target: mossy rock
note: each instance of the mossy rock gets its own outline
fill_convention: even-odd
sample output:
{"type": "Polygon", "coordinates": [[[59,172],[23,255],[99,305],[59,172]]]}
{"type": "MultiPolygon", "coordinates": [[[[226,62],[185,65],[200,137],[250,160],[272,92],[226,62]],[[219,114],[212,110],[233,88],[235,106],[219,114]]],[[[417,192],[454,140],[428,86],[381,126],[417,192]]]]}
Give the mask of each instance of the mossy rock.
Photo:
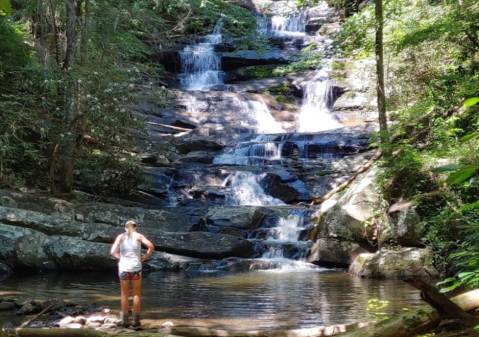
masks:
{"type": "Polygon", "coordinates": [[[278,77],[278,76],[274,71],[277,67],[277,65],[259,65],[257,66],[251,66],[239,68],[233,71],[229,75],[229,79],[232,80],[244,81],[248,80],[261,78],[278,77]]]}

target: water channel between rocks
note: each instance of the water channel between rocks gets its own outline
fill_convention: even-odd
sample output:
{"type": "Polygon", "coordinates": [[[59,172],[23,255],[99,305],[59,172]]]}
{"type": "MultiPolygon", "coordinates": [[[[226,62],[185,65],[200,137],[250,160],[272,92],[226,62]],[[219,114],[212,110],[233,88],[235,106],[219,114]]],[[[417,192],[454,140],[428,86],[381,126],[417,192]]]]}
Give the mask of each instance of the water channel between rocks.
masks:
{"type": "MultiPolygon", "coordinates": [[[[353,277],[340,270],[317,269],[313,270],[269,270],[210,277],[189,277],[183,272],[165,272],[161,271],[145,274],[143,282],[142,307],[144,322],[149,327],[159,326],[166,321],[172,321],[175,325],[202,326],[219,329],[236,330],[253,330],[310,328],[325,325],[340,324],[371,320],[367,310],[368,300],[376,297],[391,302],[384,311],[390,313],[400,313],[403,308],[416,308],[422,305],[418,291],[411,286],[399,280],[375,280],[353,277]]],[[[95,273],[64,273],[8,278],[0,283],[0,298],[21,297],[42,300],[58,298],[86,306],[95,302],[97,306],[109,307],[116,313],[120,308],[120,293],[118,280],[115,274],[95,273]]],[[[17,317],[10,320],[27,320],[17,317]]],[[[10,318],[3,316],[3,322],[10,318]]]]}

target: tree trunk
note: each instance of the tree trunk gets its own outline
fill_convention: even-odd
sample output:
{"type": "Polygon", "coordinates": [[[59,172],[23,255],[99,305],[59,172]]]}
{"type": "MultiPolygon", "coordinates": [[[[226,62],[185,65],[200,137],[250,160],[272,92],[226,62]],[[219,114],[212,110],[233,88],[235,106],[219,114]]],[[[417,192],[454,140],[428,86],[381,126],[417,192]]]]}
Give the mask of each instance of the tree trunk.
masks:
{"type": "Polygon", "coordinates": [[[91,19],[91,7],[90,0],[85,0],[84,12],[83,19],[83,26],[81,38],[81,43],[80,60],[83,64],[84,63],[88,60],[88,40],[90,35],[91,19]]]}
{"type": "Polygon", "coordinates": [[[378,119],[379,117],[380,135],[381,143],[383,146],[383,150],[385,157],[390,155],[388,148],[390,142],[387,121],[384,78],[384,59],[383,36],[383,28],[384,24],[383,11],[383,0],[375,0],[375,16],[376,20],[375,31],[375,48],[376,62],[377,84],[378,119]]]}
{"type": "MultiPolygon", "coordinates": [[[[74,158],[76,139],[75,123],[77,115],[77,92],[78,80],[72,76],[68,76],[70,77],[66,85],[65,93],[66,111],[64,130],[64,135],[61,146],[62,146],[60,166],[59,177],[59,191],[63,193],[70,193],[73,189],[73,178],[74,158]]],[[[66,54],[64,64],[64,70],[70,72],[75,63],[76,52],[77,20],[75,8],[76,4],[75,0],[65,0],[66,8],[66,34],[67,38],[66,49],[66,54]]]]}

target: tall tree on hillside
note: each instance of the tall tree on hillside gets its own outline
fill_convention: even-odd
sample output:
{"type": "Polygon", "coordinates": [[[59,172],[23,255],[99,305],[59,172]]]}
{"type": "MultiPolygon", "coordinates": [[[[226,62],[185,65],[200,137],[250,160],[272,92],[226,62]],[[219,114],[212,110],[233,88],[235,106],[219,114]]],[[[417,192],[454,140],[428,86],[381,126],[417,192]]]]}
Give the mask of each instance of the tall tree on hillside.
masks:
{"type": "MultiPolygon", "coordinates": [[[[66,136],[62,146],[62,159],[60,163],[59,182],[60,192],[69,193],[73,190],[73,172],[74,166],[75,140],[76,133],[75,126],[77,118],[77,82],[70,75],[65,90],[65,104],[66,108],[65,121],[65,126],[66,136]]],[[[65,0],[66,10],[66,53],[63,67],[64,71],[68,71],[75,66],[77,42],[77,31],[76,0],[65,0]]]]}
{"type": "Polygon", "coordinates": [[[375,50],[376,62],[377,84],[377,93],[378,111],[380,130],[380,137],[382,145],[386,145],[386,149],[382,152],[387,154],[387,146],[390,142],[387,121],[384,78],[383,35],[384,20],[383,13],[383,0],[375,0],[375,50]]]}

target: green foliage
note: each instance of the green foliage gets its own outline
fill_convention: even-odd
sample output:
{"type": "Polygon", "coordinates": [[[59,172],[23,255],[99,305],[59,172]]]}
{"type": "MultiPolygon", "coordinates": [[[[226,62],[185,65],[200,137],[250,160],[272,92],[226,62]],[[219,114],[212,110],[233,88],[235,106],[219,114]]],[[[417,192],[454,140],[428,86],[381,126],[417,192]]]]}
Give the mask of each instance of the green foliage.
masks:
{"type": "Polygon", "coordinates": [[[370,317],[376,321],[386,320],[389,319],[387,312],[383,311],[383,310],[389,306],[390,302],[387,300],[380,300],[377,298],[373,298],[368,300],[367,309],[368,313],[367,316],[370,317]]]}
{"type": "Polygon", "coordinates": [[[0,0],[0,16],[3,15],[11,15],[11,5],[9,1],[10,0],[0,0]]]}
{"type": "Polygon", "coordinates": [[[92,193],[100,197],[125,196],[135,196],[138,192],[137,187],[144,182],[144,177],[138,164],[138,160],[133,157],[120,160],[111,154],[94,151],[95,154],[85,157],[85,160],[80,161],[76,168],[77,183],[79,189],[92,193]]]}

